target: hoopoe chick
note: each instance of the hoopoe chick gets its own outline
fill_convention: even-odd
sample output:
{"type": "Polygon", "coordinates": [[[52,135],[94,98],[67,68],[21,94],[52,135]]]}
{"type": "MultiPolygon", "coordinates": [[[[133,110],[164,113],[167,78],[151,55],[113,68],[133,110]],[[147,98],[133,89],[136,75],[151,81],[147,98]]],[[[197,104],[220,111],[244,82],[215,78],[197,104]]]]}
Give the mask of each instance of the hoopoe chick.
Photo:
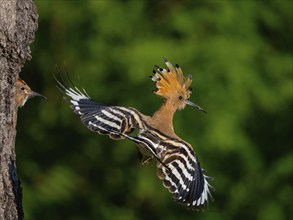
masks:
{"type": "Polygon", "coordinates": [[[16,108],[21,107],[25,104],[28,99],[32,97],[39,96],[46,99],[46,97],[36,92],[32,91],[30,87],[21,79],[20,78],[16,81],[15,86],[16,84],[16,108]]]}
{"type": "Polygon", "coordinates": [[[192,81],[192,77],[184,78],[182,71],[178,65],[174,67],[170,62],[164,59],[166,65],[169,69],[165,69],[155,66],[154,74],[151,78],[155,82],[156,88],[153,92],[162,97],[164,101],[161,107],[151,116],[146,116],[135,109],[130,107],[110,106],[98,103],[91,99],[84,89],[83,92],[73,85],[68,85],[64,82],[57,81],[59,89],[65,93],[75,113],[80,116],[82,123],[89,129],[100,134],[108,135],[111,139],[120,139],[127,138],[135,143],[142,157],[143,164],[147,163],[155,157],[157,161],[157,175],[163,182],[163,184],[173,195],[174,200],[191,208],[199,210],[206,206],[210,197],[212,198],[210,191],[212,188],[208,181],[209,177],[204,174],[196,155],[191,145],[180,138],[175,134],[173,126],[173,117],[175,112],[179,109],[183,109],[186,105],[190,105],[202,111],[204,111],[201,107],[189,101],[191,93],[190,85],[192,81]],[[137,130],[136,134],[132,133],[133,129],[137,130]]]}

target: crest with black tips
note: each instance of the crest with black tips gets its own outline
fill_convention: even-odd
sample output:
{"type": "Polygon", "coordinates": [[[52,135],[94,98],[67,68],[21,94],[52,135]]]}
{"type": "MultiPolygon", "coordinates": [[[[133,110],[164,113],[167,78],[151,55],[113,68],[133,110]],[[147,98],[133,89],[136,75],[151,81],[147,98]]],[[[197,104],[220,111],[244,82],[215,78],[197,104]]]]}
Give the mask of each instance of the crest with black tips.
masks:
{"type": "Polygon", "coordinates": [[[169,68],[165,69],[156,65],[155,66],[155,70],[153,70],[154,76],[151,77],[152,81],[156,82],[156,89],[155,93],[160,96],[167,98],[172,97],[172,95],[177,93],[178,92],[183,93],[181,94],[186,94],[185,97],[189,97],[191,93],[189,89],[190,86],[192,82],[192,76],[190,75],[186,78],[183,74],[181,69],[177,63],[175,67],[165,58],[163,58],[165,64],[169,68]]]}

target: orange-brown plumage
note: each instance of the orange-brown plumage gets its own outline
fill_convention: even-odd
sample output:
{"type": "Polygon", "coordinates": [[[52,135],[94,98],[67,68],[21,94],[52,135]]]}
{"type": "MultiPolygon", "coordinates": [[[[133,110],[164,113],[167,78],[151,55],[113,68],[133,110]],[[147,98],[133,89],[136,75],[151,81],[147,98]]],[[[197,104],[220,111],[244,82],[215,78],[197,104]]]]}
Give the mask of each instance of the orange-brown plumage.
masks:
{"type": "Polygon", "coordinates": [[[16,90],[15,103],[16,101],[16,107],[21,107],[25,104],[28,99],[35,96],[39,96],[45,98],[47,98],[36,92],[32,91],[30,87],[21,79],[19,78],[16,82],[15,84],[16,90]]]}
{"type": "Polygon", "coordinates": [[[151,79],[155,82],[156,88],[153,93],[163,97],[164,101],[161,107],[156,111],[152,117],[148,119],[148,122],[156,128],[159,129],[170,136],[178,138],[178,136],[174,133],[173,122],[173,116],[176,111],[185,108],[186,104],[191,105],[197,108],[202,111],[204,111],[201,107],[188,101],[192,92],[190,86],[192,82],[192,77],[190,74],[187,78],[185,78],[181,69],[177,64],[175,67],[168,61],[165,58],[164,60],[168,69],[164,69],[157,66],[155,71],[154,69],[154,75],[151,79]]]}

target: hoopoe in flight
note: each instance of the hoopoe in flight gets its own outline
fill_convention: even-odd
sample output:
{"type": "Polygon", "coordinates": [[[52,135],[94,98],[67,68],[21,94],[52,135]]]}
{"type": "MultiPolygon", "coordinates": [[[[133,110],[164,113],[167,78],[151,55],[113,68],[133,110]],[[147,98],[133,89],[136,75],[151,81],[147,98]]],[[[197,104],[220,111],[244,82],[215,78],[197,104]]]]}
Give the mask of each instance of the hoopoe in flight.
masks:
{"type": "Polygon", "coordinates": [[[142,163],[146,165],[152,158],[157,158],[157,175],[159,179],[163,180],[163,184],[173,195],[174,200],[191,208],[200,210],[207,205],[210,196],[212,198],[210,191],[213,187],[208,182],[209,177],[204,174],[199,162],[191,145],[180,138],[175,134],[173,126],[173,117],[176,110],[183,109],[186,105],[190,105],[201,111],[205,112],[201,107],[188,100],[191,94],[191,88],[192,76],[185,78],[180,67],[177,64],[174,68],[170,62],[164,59],[167,69],[155,66],[154,75],[150,78],[155,82],[156,88],[153,92],[162,97],[164,101],[162,106],[151,116],[144,115],[137,110],[130,107],[110,106],[98,103],[91,99],[84,89],[83,92],[73,85],[69,86],[57,79],[58,88],[68,96],[66,99],[70,102],[75,113],[80,116],[82,123],[89,129],[100,134],[107,135],[114,140],[126,138],[133,141],[137,146],[139,151],[142,156],[142,163]],[[134,129],[138,130],[136,135],[131,134],[134,129]]]}
{"type": "Polygon", "coordinates": [[[16,104],[17,109],[18,107],[22,107],[26,102],[29,98],[33,97],[38,96],[42,97],[46,99],[46,97],[36,92],[32,91],[30,87],[21,79],[19,78],[16,82],[15,84],[16,88],[16,94],[15,98],[16,104]]]}

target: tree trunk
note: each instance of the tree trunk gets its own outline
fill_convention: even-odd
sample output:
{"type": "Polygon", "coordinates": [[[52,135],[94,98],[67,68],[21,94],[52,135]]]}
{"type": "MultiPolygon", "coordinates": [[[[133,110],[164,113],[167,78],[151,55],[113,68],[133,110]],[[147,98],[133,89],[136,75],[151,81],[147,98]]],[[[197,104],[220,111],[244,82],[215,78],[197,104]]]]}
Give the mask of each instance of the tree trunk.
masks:
{"type": "Polygon", "coordinates": [[[15,106],[15,92],[14,85],[20,71],[24,64],[31,58],[29,45],[33,42],[37,25],[38,14],[33,0],[1,0],[0,7],[0,219],[6,220],[17,219],[23,219],[22,195],[22,191],[16,170],[15,140],[16,132],[17,109],[15,106]]]}

